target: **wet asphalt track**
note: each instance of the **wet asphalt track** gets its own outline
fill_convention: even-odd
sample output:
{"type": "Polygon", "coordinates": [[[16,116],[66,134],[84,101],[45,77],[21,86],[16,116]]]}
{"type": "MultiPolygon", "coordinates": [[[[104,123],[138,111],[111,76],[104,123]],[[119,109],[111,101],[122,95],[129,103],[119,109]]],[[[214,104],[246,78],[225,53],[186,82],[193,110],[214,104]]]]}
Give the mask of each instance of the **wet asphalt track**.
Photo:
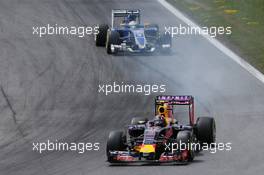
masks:
{"type": "Polygon", "coordinates": [[[263,155],[264,95],[264,85],[222,53],[200,36],[180,36],[174,40],[173,54],[169,55],[145,56],[108,56],[103,48],[95,48],[92,37],[83,38],[59,36],[52,36],[41,38],[32,35],[32,26],[49,24],[72,25],[92,25],[106,21],[110,22],[110,13],[112,8],[140,8],[143,12],[143,21],[157,22],[161,25],[176,25],[181,22],[154,0],[91,0],[37,0],[0,0],[0,81],[1,85],[0,112],[0,175],[7,175],[108,175],[187,174],[262,174],[264,169],[263,162],[263,155]],[[196,115],[212,115],[216,118],[217,126],[217,142],[232,142],[232,151],[213,154],[206,152],[197,157],[193,163],[187,166],[147,166],[109,167],[105,155],[105,141],[110,130],[120,128],[129,123],[131,116],[146,115],[152,118],[153,106],[153,98],[155,94],[148,96],[133,94],[112,95],[106,96],[97,93],[98,84],[109,83],[122,81],[136,84],[151,83],[166,84],[167,94],[193,94],[196,99],[196,115]],[[52,152],[41,154],[32,151],[32,142],[48,140],[57,139],[62,141],[89,142],[101,142],[100,151],[87,152],[82,154],[71,152],[52,152]]]}

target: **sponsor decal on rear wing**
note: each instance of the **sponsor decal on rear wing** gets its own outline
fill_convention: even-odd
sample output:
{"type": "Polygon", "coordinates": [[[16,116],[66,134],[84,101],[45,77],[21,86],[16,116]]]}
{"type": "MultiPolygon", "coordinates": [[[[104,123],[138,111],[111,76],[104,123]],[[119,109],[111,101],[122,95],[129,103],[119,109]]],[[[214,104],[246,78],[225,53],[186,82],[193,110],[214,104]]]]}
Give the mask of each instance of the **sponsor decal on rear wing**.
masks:
{"type": "Polygon", "coordinates": [[[189,105],[193,104],[194,99],[193,96],[189,95],[178,95],[174,96],[168,95],[160,95],[162,96],[157,96],[156,99],[156,104],[161,103],[165,103],[165,102],[170,104],[173,105],[189,105]]]}
{"type": "Polygon", "coordinates": [[[112,10],[113,17],[123,17],[128,15],[129,14],[133,14],[139,16],[140,14],[140,10],[138,9],[134,10],[122,9],[124,10],[120,9],[114,9],[116,10],[112,10]]]}

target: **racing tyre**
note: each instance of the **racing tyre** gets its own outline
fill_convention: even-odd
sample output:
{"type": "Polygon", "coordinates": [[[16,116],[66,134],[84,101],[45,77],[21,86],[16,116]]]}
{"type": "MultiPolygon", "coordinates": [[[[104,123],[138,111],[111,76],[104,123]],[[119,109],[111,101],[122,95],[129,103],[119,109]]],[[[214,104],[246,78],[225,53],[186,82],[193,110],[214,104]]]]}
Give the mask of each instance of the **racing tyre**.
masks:
{"type": "Polygon", "coordinates": [[[161,51],[165,53],[169,53],[171,50],[172,43],[172,39],[170,34],[164,33],[166,34],[163,34],[160,38],[160,43],[161,51]],[[168,47],[163,47],[165,45],[168,47]]]}
{"type": "Polygon", "coordinates": [[[157,24],[149,24],[144,27],[149,28],[156,28],[157,31],[159,31],[159,25],[157,24]]]}
{"type": "Polygon", "coordinates": [[[106,150],[107,156],[109,162],[112,162],[113,160],[109,153],[109,151],[121,151],[125,150],[126,147],[124,143],[125,141],[125,137],[122,131],[113,131],[111,132],[110,132],[107,142],[106,150]]]}
{"type": "Polygon", "coordinates": [[[133,119],[132,117],[131,124],[132,125],[144,124],[149,120],[147,118],[139,117],[134,117],[133,119]]]}
{"type": "Polygon", "coordinates": [[[187,144],[188,145],[187,149],[188,151],[188,159],[186,160],[191,161],[193,161],[195,154],[195,150],[191,147],[193,142],[193,137],[191,132],[189,131],[179,131],[177,135],[177,136],[176,140],[179,145],[180,146],[182,146],[181,149],[186,149],[187,144]],[[179,144],[181,143],[184,143],[185,147],[183,147],[183,144],[182,145],[179,144]]]}
{"type": "Polygon", "coordinates": [[[120,45],[120,36],[118,32],[116,31],[112,31],[108,33],[106,43],[106,49],[108,54],[116,54],[118,52],[117,49],[112,50],[111,47],[111,45],[120,45]]]}
{"type": "Polygon", "coordinates": [[[158,38],[159,32],[159,26],[156,24],[149,24],[144,27],[148,30],[145,30],[145,34],[147,38],[148,37],[158,38]],[[153,30],[150,30],[151,29],[153,30]]]}
{"type": "Polygon", "coordinates": [[[210,117],[199,117],[198,119],[197,117],[196,128],[196,132],[197,138],[201,143],[205,143],[210,144],[215,142],[216,134],[216,127],[214,118],[210,117]]]}
{"type": "Polygon", "coordinates": [[[99,25],[98,30],[99,33],[95,35],[95,40],[96,46],[103,46],[101,47],[105,46],[107,37],[107,32],[109,28],[109,26],[105,24],[101,24],[103,25],[99,25]]]}

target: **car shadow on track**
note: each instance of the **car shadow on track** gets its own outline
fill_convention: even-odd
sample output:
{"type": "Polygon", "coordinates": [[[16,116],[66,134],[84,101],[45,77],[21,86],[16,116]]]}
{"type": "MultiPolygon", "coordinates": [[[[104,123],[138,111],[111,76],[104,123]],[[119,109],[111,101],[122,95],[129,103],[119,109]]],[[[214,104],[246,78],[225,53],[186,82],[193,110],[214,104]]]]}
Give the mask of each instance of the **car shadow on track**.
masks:
{"type": "Polygon", "coordinates": [[[137,56],[135,57],[140,56],[150,57],[157,56],[172,56],[176,54],[174,51],[169,51],[171,52],[162,52],[146,53],[135,53],[123,52],[119,52],[119,53],[112,55],[114,56],[119,57],[126,56],[130,56],[132,57],[137,56]]]}
{"type": "Polygon", "coordinates": [[[109,162],[108,166],[111,167],[132,167],[147,166],[184,166],[189,165],[195,163],[201,163],[205,161],[203,160],[195,159],[191,162],[183,163],[179,162],[177,163],[120,163],[110,164],[109,162]]]}

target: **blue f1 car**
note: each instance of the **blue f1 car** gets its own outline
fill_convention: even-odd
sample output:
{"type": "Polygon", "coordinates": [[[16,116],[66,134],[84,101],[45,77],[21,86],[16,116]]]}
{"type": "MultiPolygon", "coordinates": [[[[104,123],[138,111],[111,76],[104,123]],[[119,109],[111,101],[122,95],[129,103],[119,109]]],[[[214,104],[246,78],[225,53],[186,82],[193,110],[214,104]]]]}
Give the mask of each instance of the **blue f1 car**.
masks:
{"type": "Polygon", "coordinates": [[[157,50],[166,52],[170,50],[172,43],[171,36],[168,34],[162,34],[159,30],[159,26],[156,24],[141,24],[140,19],[140,10],[112,10],[112,22],[111,27],[105,24],[99,25],[99,33],[95,36],[95,40],[96,46],[105,46],[108,54],[115,54],[121,51],[126,52],[136,53],[149,52],[153,52],[157,50]]]}

